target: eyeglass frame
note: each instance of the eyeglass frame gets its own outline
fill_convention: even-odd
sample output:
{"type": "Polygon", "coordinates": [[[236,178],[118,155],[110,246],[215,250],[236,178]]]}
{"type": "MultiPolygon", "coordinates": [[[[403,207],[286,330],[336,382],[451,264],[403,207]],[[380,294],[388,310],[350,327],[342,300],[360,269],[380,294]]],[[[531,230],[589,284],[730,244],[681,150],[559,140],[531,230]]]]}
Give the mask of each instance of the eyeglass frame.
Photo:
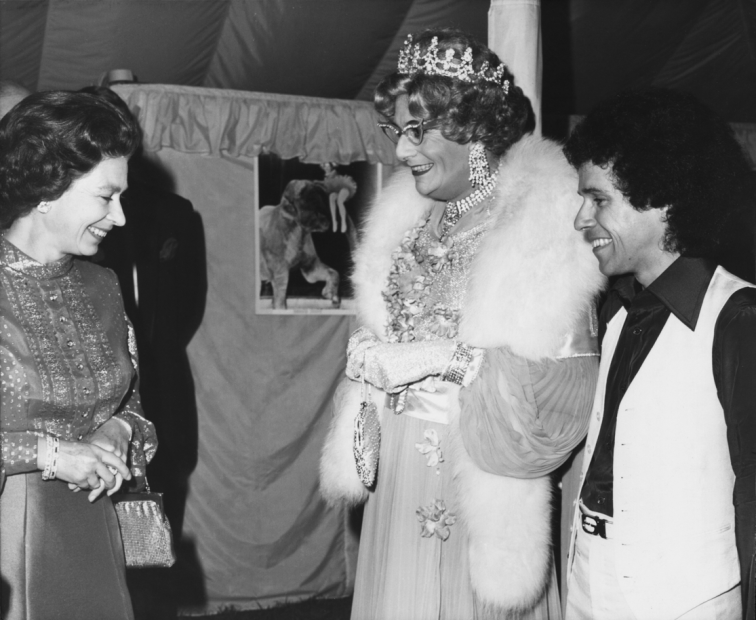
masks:
{"type": "Polygon", "coordinates": [[[432,129],[425,126],[426,119],[421,119],[418,121],[409,121],[403,129],[391,122],[378,122],[377,126],[381,128],[383,132],[394,144],[398,144],[399,140],[402,135],[406,136],[409,142],[417,147],[422,143],[426,129],[432,129]],[[412,135],[407,132],[414,130],[419,130],[419,136],[416,138],[409,137],[412,135]]]}

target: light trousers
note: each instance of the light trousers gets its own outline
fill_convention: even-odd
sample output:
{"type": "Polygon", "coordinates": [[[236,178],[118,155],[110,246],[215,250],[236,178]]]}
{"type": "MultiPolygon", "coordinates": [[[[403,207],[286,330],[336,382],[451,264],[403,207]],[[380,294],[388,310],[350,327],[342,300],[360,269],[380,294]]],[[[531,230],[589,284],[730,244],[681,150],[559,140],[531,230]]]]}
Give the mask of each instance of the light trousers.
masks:
{"type": "MultiPolygon", "coordinates": [[[[619,585],[619,580],[616,572],[615,551],[615,542],[611,537],[611,526],[608,526],[607,539],[586,533],[580,528],[577,534],[572,568],[568,582],[567,599],[565,613],[565,620],[666,620],[658,618],[642,618],[635,615],[631,609],[619,585]]],[[[685,613],[676,620],[742,620],[741,589],[739,585],[701,604],[685,613]]]]}

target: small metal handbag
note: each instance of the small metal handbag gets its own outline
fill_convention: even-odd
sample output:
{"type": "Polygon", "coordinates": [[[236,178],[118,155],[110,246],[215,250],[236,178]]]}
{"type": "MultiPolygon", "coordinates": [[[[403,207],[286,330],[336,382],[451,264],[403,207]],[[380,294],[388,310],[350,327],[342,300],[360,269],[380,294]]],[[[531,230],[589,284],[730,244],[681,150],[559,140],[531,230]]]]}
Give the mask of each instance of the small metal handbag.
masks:
{"type": "Polygon", "coordinates": [[[152,493],[147,485],[146,492],[127,493],[114,496],[113,500],[120,527],[127,567],[131,568],[170,567],[175,563],[176,559],[173,547],[171,527],[165,515],[163,507],[162,493],[152,493]]]}
{"type": "Polygon", "coordinates": [[[363,372],[362,391],[362,400],[359,411],[354,420],[353,451],[357,473],[362,483],[370,489],[374,486],[377,473],[380,449],[381,435],[380,423],[376,405],[372,402],[370,385],[365,384],[363,372]]]}

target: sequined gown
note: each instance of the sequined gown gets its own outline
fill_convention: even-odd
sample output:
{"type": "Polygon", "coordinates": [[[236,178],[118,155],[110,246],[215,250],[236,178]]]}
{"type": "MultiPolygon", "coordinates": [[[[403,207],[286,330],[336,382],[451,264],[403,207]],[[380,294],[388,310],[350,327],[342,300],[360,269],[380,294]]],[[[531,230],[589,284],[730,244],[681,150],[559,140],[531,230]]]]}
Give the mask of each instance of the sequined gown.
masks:
{"type": "Polygon", "coordinates": [[[114,415],[127,422],[133,430],[130,452],[132,475],[141,476],[157,445],[152,425],[142,417],[135,379],[136,354],[131,328],[126,319],[114,273],[70,256],[43,266],[0,237],[0,439],[2,443],[1,474],[5,484],[0,499],[0,570],[2,594],[2,617],[11,620],[118,620],[134,618],[125,579],[125,563],[119,529],[111,499],[103,496],[90,505],[86,492],[74,493],[60,480],[43,481],[36,464],[38,436],[53,435],[65,440],[82,440],[114,415]]]}
{"type": "MultiPolygon", "coordinates": [[[[452,408],[459,407],[460,387],[438,380],[435,393],[410,388],[402,414],[398,414],[388,405],[381,413],[381,447],[377,484],[365,507],[351,620],[465,620],[507,617],[476,606],[470,580],[467,536],[454,515],[455,491],[447,450],[452,408]]],[[[394,251],[389,279],[383,294],[390,315],[386,339],[395,342],[456,337],[472,262],[489,225],[485,217],[477,218],[477,222],[440,240],[437,232],[440,213],[431,213],[426,221],[406,234],[400,247],[394,251]]],[[[538,380],[553,385],[554,381],[568,381],[574,366],[561,365],[556,373],[567,371],[567,376],[553,375],[553,368],[545,369],[535,381],[527,369],[518,376],[531,395],[542,393],[538,380]]],[[[540,619],[561,617],[554,575],[546,596],[535,610],[517,618],[540,619]]],[[[495,390],[497,356],[496,350],[488,351],[489,363],[476,380],[478,393],[495,390]]],[[[591,388],[581,379],[576,382],[587,396],[591,388]]],[[[465,414],[485,418],[483,407],[465,414]]],[[[489,449],[485,438],[481,438],[481,450],[489,449]]],[[[504,452],[508,448],[500,443],[496,449],[504,452]]],[[[478,449],[470,444],[468,450],[478,449]]]]}

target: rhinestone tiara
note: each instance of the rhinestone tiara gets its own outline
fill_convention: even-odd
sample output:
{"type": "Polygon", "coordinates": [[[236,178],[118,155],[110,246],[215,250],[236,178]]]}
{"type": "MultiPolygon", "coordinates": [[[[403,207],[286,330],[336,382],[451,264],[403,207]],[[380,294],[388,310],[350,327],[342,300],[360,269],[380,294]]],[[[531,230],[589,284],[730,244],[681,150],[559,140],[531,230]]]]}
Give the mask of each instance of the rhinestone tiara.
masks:
{"type": "Polygon", "coordinates": [[[507,95],[509,90],[510,80],[501,81],[506,67],[503,62],[495,68],[490,67],[489,63],[485,61],[477,72],[473,67],[472,47],[467,47],[460,58],[455,49],[451,48],[446,49],[443,55],[439,55],[438,37],[434,36],[425,53],[421,54],[420,43],[413,43],[412,34],[408,34],[400,53],[397,68],[399,74],[410,75],[421,73],[429,75],[440,75],[457,79],[471,84],[482,80],[501,86],[507,95]]]}

